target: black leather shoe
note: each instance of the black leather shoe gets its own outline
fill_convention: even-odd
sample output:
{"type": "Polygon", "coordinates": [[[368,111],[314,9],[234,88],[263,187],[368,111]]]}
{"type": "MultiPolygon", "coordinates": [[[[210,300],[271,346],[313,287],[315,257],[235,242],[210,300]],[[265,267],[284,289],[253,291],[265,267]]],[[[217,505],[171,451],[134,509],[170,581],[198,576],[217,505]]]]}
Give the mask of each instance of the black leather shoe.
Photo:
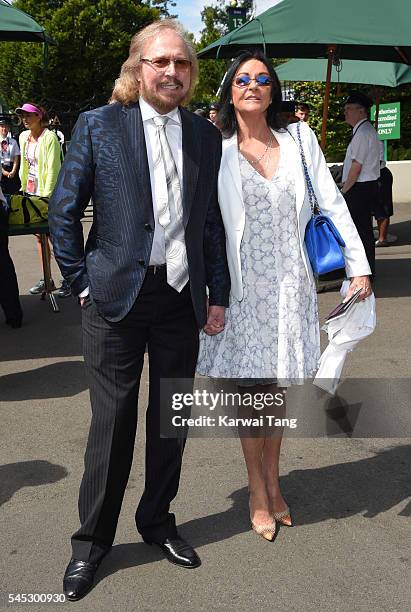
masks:
{"type": "Polygon", "coordinates": [[[174,538],[168,538],[161,542],[155,542],[142,538],[148,544],[156,544],[161,549],[168,561],[179,566],[187,568],[198,568],[201,564],[201,560],[193,548],[184,540],[181,537],[177,536],[174,538]]]}
{"type": "Polygon", "coordinates": [[[71,559],[66,569],[63,581],[63,591],[66,597],[70,601],[76,601],[81,599],[89,592],[93,585],[95,574],[98,568],[98,564],[94,564],[74,559],[71,559]]]}

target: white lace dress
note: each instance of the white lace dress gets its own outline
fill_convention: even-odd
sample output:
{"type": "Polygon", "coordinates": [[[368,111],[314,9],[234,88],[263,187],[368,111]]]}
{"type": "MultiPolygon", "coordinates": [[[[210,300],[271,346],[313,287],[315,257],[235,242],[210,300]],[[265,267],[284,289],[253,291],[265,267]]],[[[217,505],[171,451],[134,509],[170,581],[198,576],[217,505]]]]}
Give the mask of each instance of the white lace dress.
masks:
{"type": "Polygon", "coordinates": [[[199,357],[197,367],[198,373],[211,377],[240,379],[238,383],[248,385],[277,380],[281,385],[301,384],[315,373],[320,355],[320,339],[315,284],[308,279],[300,250],[297,223],[294,178],[288,171],[281,157],[274,179],[268,180],[261,176],[239,152],[239,157],[245,213],[245,228],[240,250],[244,295],[242,302],[230,296],[230,307],[226,311],[226,322],[224,331],[216,336],[208,336],[201,332],[199,357]]]}

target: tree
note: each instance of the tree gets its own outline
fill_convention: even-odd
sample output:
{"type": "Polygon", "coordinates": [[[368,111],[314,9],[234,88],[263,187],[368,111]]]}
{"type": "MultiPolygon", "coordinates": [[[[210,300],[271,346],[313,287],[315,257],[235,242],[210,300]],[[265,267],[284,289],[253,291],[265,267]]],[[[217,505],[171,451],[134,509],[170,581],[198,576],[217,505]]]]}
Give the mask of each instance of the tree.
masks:
{"type": "MultiPolygon", "coordinates": [[[[327,132],[327,141],[326,152],[327,160],[331,162],[342,161],[351,136],[351,132],[349,127],[344,121],[344,100],[351,88],[349,85],[343,84],[339,85],[331,84],[330,100],[328,113],[327,132]]],[[[298,82],[292,84],[294,99],[298,102],[306,102],[310,107],[310,116],[309,123],[319,139],[321,134],[324,94],[325,96],[325,83],[317,82],[298,82]]]]}
{"type": "MultiPolygon", "coordinates": [[[[343,161],[347,147],[351,138],[352,131],[344,120],[344,101],[350,91],[362,91],[375,101],[377,92],[373,86],[353,84],[331,84],[330,100],[328,113],[326,155],[328,162],[343,161]]],[[[389,141],[389,152],[388,159],[409,159],[411,155],[411,84],[397,88],[379,88],[378,93],[380,103],[401,101],[401,140],[389,141]]],[[[306,102],[310,107],[310,126],[320,139],[322,121],[323,103],[325,91],[325,83],[317,82],[300,82],[292,84],[295,100],[306,102]]]]}
{"type": "Polygon", "coordinates": [[[16,0],[14,5],[31,15],[44,26],[56,44],[48,47],[48,69],[43,68],[43,45],[31,43],[4,42],[0,44],[0,91],[12,109],[27,99],[43,103],[56,112],[78,112],[83,109],[106,103],[110,95],[114,82],[127,55],[132,35],[168,11],[169,1],[155,0],[151,3],[131,0],[97,0],[90,2],[83,0],[16,0]]]}
{"type": "Polygon", "coordinates": [[[176,2],[175,2],[171,0],[151,0],[151,5],[159,10],[160,14],[165,17],[173,18],[177,16],[178,15],[171,14],[169,8],[169,6],[173,8],[176,7],[176,2]]]}
{"type": "MultiPolygon", "coordinates": [[[[224,60],[200,60],[199,82],[194,93],[195,106],[201,103],[207,104],[216,99],[217,92],[219,88],[227,68],[227,62],[224,60]]],[[[210,44],[228,32],[228,15],[226,6],[224,0],[217,0],[216,5],[205,6],[201,13],[202,21],[204,25],[199,42],[195,45],[198,51],[210,44]]],[[[247,8],[248,17],[251,16],[252,0],[247,0],[241,4],[247,8]]]]}

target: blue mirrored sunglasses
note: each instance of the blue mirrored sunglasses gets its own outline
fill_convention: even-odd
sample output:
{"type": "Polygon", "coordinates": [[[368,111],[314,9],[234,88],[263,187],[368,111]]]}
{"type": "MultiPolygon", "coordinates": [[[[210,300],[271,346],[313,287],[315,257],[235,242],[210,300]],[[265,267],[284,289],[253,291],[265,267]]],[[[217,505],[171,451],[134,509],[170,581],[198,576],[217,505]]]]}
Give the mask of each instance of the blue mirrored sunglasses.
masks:
{"type": "Polygon", "coordinates": [[[255,81],[257,86],[269,86],[272,82],[271,78],[267,75],[259,75],[255,78],[251,78],[250,76],[246,75],[241,75],[234,78],[233,84],[237,87],[241,88],[248,87],[251,81],[255,81]]]}

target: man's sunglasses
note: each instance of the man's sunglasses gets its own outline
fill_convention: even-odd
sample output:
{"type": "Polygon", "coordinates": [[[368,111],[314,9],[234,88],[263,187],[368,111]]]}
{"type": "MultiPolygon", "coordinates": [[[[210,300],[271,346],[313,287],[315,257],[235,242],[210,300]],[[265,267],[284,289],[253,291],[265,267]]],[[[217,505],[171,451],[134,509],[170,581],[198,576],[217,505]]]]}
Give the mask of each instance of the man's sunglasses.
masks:
{"type": "Polygon", "coordinates": [[[164,71],[168,68],[171,63],[173,63],[176,71],[184,72],[189,70],[192,64],[191,60],[183,59],[172,59],[165,57],[162,57],[154,59],[146,58],[141,58],[141,61],[149,64],[157,71],[164,71]]]}
{"type": "Polygon", "coordinates": [[[251,78],[250,76],[246,75],[241,75],[234,78],[233,85],[239,88],[244,88],[249,86],[252,81],[255,81],[257,86],[261,86],[264,87],[272,85],[272,79],[267,75],[259,75],[255,78],[251,78]]]}

